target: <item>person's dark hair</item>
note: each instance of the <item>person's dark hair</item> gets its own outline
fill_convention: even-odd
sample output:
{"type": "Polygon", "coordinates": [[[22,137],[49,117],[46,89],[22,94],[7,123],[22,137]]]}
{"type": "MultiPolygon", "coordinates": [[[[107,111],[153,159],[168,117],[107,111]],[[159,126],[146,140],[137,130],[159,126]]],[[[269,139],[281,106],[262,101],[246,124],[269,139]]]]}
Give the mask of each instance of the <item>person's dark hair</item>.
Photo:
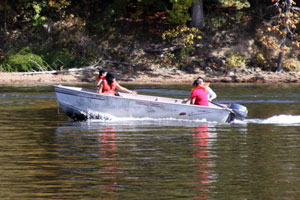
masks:
{"type": "Polygon", "coordinates": [[[201,84],[201,81],[197,79],[193,82],[193,86],[197,86],[197,85],[201,84]]]}
{"type": "Polygon", "coordinates": [[[111,87],[113,82],[113,81],[115,77],[111,72],[109,72],[105,75],[107,76],[105,77],[107,82],[111,87]]]}
{"type": "Polygon", "coordinates": [[[98,78],[100,78],[103,74],[104,73],[108,71],[104,70],[100,70],[99,73],[98,78]]]}

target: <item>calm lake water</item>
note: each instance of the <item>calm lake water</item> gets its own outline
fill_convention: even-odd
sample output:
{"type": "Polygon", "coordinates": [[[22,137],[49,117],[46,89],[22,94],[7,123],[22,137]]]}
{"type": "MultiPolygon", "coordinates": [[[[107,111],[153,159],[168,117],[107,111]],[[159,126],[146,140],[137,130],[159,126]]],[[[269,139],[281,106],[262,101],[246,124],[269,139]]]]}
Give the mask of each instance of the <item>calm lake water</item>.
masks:
{"type": "MultiPolygon", "coordinates": [[[[248,119],[243,122],[236,122],[229,124],[205,123],[197,121],[184,121],[168,119],[113,119],[109,121],[99,121],[75,122],[68,119],[58,106],[53,87],[0,87],[0,171],[0,199],[98,199],[135,199],[139,200],[170,199],[256,199],[300,199],[300,86],[292,84],[266,85],[258,84],[211,84],[218,96],[218,103],[237,103],[245,105],[249,111],[248,119]]],[[[124,85],[141,93],[182,98],[189,96],[190,85],[124,85]]]]}

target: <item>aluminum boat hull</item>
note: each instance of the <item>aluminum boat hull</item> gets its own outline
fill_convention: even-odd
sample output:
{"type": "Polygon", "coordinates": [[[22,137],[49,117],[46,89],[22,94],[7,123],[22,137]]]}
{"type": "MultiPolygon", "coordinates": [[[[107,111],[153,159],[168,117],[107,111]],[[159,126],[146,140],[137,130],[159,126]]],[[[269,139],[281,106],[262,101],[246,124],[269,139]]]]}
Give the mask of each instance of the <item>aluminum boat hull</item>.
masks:
{"type": "Polygon", "coordinates": [[[95,93],[97,91],[78,87],[60,86],[55,86],[55,89],[57,100],[61,108],[66,114],[66,115],[75,120],[84,120],[92,118],[98,118],[102,117],[107,118],[111,117],[126,118],[130,117],[135,118],[166,118],[192,120],[198,120],[222,123],[233,121],[232,113],[229,108],[220,107],[212,104],[209,106],[201,106],[184,103],[182,99],[178,99],[143,95],[134,95],[126,93],[120,93],[120,96],[112,96],[95,93]]]}

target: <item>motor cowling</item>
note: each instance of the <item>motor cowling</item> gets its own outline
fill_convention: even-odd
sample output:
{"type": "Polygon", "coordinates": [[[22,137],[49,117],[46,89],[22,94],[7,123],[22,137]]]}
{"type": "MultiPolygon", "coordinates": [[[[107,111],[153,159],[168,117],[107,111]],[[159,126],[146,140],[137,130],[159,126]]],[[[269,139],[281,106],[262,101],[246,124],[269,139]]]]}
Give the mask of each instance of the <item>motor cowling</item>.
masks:
{"type": "Polygon", "coordinates": [[[242,120],[243,120],[247,117],[248,111],[246,107],[242,105],[238,104],[232,104],[228,107],[233,111],[233,119],[242,120]]]}

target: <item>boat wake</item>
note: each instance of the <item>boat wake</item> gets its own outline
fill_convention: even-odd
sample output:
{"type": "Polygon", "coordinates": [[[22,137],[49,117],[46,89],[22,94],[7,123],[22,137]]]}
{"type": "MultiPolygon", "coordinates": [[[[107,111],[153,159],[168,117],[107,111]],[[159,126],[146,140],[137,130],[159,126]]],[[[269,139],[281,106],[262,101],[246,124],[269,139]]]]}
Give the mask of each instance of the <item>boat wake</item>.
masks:
{"type": "Polygon", "coordinates": [[[87,114],[87,120],[94,120],[106,122],[107,121],[113,121],[117,118],[114,116],[109,114],[97,112],[89,110],[87,114]]]}
{"type": "Polygon", "coordinates": [[[298,125],[296,126],[300,125],[300,115],[276,115],[266,119],[246,119],[244,123],[248,123],[265,124],[269,124],[286,125],[298,125]]]}
{"type": "MultiPolygon", "coordinates": [[[[216,124],[220,124],[216,122],[209,122],[204,119],[205,120],[194,120],[186,119],[164,118],[140,118],[126,117],[122,118],[120,117],[116,117],[112,115],[97,112],[89,111],[88,114],[88,121],[97,123],[97,122],[101,123],[105,122],[106,123],[134,123],[153,124],[162,123],[182,125],[186,126],[187,125],[192,125],[200,123],[201,124],[205,123],[216,124]]],[[[236,125],[238,124],[242,125],[249,124],[264,124],[287,125],[300,125],[300,115],[276,115],[266,119],[246,119],[242,121],[238,120],[234,120],[234,121],[229,124],[232,124],[236,125]]]]}

